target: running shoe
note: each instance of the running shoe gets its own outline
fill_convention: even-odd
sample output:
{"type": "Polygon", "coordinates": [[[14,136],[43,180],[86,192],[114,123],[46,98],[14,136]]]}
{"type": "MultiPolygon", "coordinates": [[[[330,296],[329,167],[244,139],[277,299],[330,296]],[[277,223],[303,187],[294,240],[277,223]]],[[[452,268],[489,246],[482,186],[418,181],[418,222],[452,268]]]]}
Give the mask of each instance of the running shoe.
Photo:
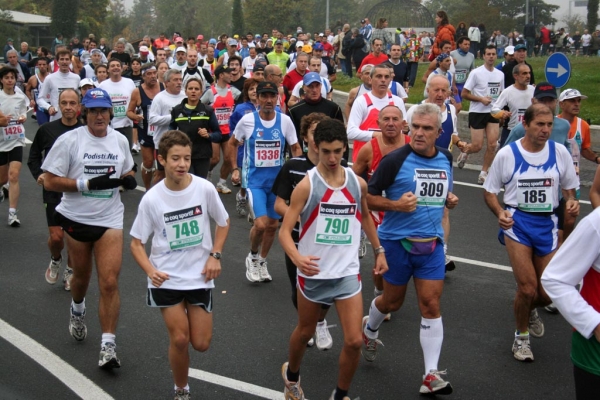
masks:
{"type": "Polygon", "coordinates": [[[139,144],[136,143],[132,145],[131,149],[131,153],[135,155],[139,154],[140,150],[139,148],[139,144]]]}
{"type": "Polygon", "coordinates": [[[239,216],[244,216],[246,215],[246,211],[247,203],[246,197],[242,197],[240,191],[238,191],[236,195],[236,210],[239,216]]]}
{"type": "Polygon", "coordinates": [[[67,266],[64,271],[63,278],[64,290],[66,291],[70,291],[71,289],[71,282],[73,274],[73,270],[69,267],[67,266]]]}
{"type": "Polygon", "coordinates": [[[516,335],[514,341],[512,348],[514,358],[520,361],[533,361],[534,357],[531,350],[530,341],[529,335],[516,335]]]}
{"type": "Polygon", "coordinates": [[[59,276],[59,272],[62,262],[62,258],[58,260],[55,260],[51,258],[51,261],[47,269],[45,274],[45,278],[48,283],[53,285],[54,284],[58,281],[59,276]]]}
{"type": "Polygon", "coordinates": [[[320,323],[317,324],[315,334],[316,340],[315,340],[317,348],[322,351],[327,350],[332,348],[332,338],[329,331],[326,320],[324,320],[322,324],[320,323]]]}
{"type": "Polygon", "coordinates": [[[452,393],[453,389],[450,382],[444,380],[440,375],[445,375],[448,373],[445,371],[432,370],[425,376],[420,389],[420,394],[434,394],[447,395],[452,393]]]}
{"type": "Polygon", "coordinates": [[[271,282],[272,278],[268,271],[267,266],[267,261],[265,260],[263,261],[259,261],[258,263],[259,281],[262,282],[271,282]]]}
{"type": "Polygon", "coordinates": [[[462,169],[464,166],[468,158],[468,153],[462,152],[461,152],[457,159],[457,165],[459,169],[462,169]]]}
{"type": "Polygon", "coordinates": [[[367,246],[366,242],[367,240],[365,232],[361,230],[361,234],[359,252],[359,259],[362,259],[366,254],[367,250],[367,246]]]}
{"type": "Polygon", "coordinates": [[[488,173],[485,171],[481,171],[478,177],[478,184],[482,185],[484,184],[486,179],[487,179],[488,173]]]}
{"type": "Polygon", "coordinates": [[[7,183],[3,185],[1,189],[2,189],[2,193],[4,197],[5,198],[9,198],[9,184],[7,183]]]}
{"type": "Polygon", "coordinates": [[[231,191],[225,183],[218,182],[216,185],[216,187],[217,191],[223,194],[227,194],[231,193],[231,191]]]}
{"type": "Polygon", "coordinates": [[[539,315],[537,309],[533,309],[530,314],[528,329],[530,334],[534,337],[539,338],[544,336],[545,330],[544,324],[539,315]]]}
{"type": "Polygon", "coordinates": [[[453,260],[446,255],[445,258],[445,272],[451,271],[455,270],[456,266],[453,260]]]}
{"type": "Polygon", "coordinates": [[[300,385],[300,379],[298,379],[298,382],[291,382],[287,380],[287,376],[288,362],[285,362],[282,366],[282,377],[284,381],[284,396],[285,400],[303,400],[305,399],[303,391],[300,385]]]}
{"type": "MultiPolygon", "coordinates": [[[[329,399],[330,400],[334,400],[335,395],[336,391],[335,388],[331,395],[329,399]]],[[[347,396],[346,396],[342,399],[345,400],[351,400],[351,398],[347,396]]]]}
{"type": "Polygon", "coordinates": [[[174,400],[190,400],[191,398],[189,390],[185,389],[178,389],[175,391],[175,395],[174,400]]]}
{"type": "Polygon", "coordinates": [[[366,361],[371,362],[375,361],[377,354],[377,346],[384,344],[378,339],[371,339],[366,336],[365,331],[367,326],[369,317],[365,316],[362,321],[362,333],[363,341],[365,346],[362,348],[361,352],[366,361]]]}
{"type": "Polygon", "coordinates": [[[545,307],[544,307],[547,312],[552,313],[558,313],[558,310],[556,306],[552,303],[545,307]]]}
{"type": "Polygon", "coordinates": [[[104,343],[101,348],[98,365],[100,368],[107,369],[120,368],[121,365],[116,353],[116,343],[104,343]]]}
{"type": "Polygon", "coordinates": [[[259,267],[258,259],[253,258],[251,253],[250,252],[246,258],[246,275],[247,279],[251,282],[259,282],[260,280],[259,267]]]}
{"type": "Polygon", "coordinates": [[[19,220],[17,215],[16,212],[9,212],[8,217],[8,225],[12,227],[20,227],[20,220],[19,220]]]}
{"type": "Polygon", "coordinates": [[[82,341],[86,338],[87,334],[87,328],[85,324],[85,311],[80,315],[76,315],[71,306],[70,311],[70,316],[69,331],[71,335],[74,339],[78,341],[82,341]]]}
{"type": "Polygon", "coordinates": [[[315,343],[314,337],[311,337],[309,341],[307,343],[307,347],[313,347],[315,343]]]}

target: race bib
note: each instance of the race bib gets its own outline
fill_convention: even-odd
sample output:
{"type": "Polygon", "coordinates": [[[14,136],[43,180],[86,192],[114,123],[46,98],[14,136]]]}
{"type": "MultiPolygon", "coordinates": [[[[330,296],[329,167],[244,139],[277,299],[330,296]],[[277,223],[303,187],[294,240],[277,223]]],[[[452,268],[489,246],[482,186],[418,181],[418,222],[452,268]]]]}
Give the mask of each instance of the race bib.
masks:
{"type": "Polygon", "coordinates": [[[12,140],[23,139],[25,138],[25,130],[22,124],[18,123],[17,124],[17,120],[10,120],[8,126],[2,128],[4,141],[8,141],[12,140]]]}
{"type": "Polygon", "coordinates": [[[114,117],[117,118],[121,118],[126,117],[126,104],[127,102],[123,100],[124,101],[113,101],[113,107],[114,117]]]}
{"type": "Polygon", "coordinates": [[[464,83],[466,80],[467,74],[467,70],[462,70],[464,69],[459,70],[457,69],[455,74],[455,78],[457,83],[464,83]]]}
{"type": "MultiPolygon", "coordinates": [[[[115,167],[112,165],[84,165],[84,179],[91,179],[114,171],[115,167]]],[[[116,189],[105,189],[107,190],[83,191],[82,195],[86,197],[90,197],[102,199],[109,199],[113,197],[114,191],[116,189]]]]}
{"type": "Polygon", "coordinates": [[[417,204],[419,206],[444,207],[447,198],[449,185],[448,181],[447,172],[443,170],[432,170],[416,169],[415,173],[417,204]]]}
{"type": "Polygon", "coordinates": [[[356,219],[356,204],[343,204],[327,203],[321,202],[319,206],[319,213],[317,220],[315,239],[315,243],[327,245],[352,245],[353,241],[352,229],[352,225],[356,219]]]}
{"type": "Polygon", "coordinates": [[[517,113],[518,113],[517,119],[517,123],[519,124],[523,122],[524,118],[524,116],[526,109],[518,109],[517,113]]]}
{"type": "Polygon", "coordinates": [[[552,178],[536,178],[534,179],[519,179],[517,182],[517,208],[522,211],[529,212],[553,212],[553,197],[554,183],[552,178]]]}
{"type": "Polygon", "coordinates": [[[230,117],[233,111],[229,108],[215,108],[215,114],[219,125],[227,125],[229,122],[230,117]]]}
{"type": "Polygon", "coordinates": [[[156,126],[152,125],[151,124],[148,128],[148,133],[147,131],[148,136],[154,137],[153,136],[155,135],[156,130],[156,126]]]}
{"type": "Polygon", "coordinates": [[[203,214],[202,205],[192,207],[163,214],[166,230],[166,234],[168,243],[171,250],[177,250],[189,247],[194,247],[200,245],[203,239],[203,232],[201,231],[203,214]]]}
{"type": "Polygon", "coordinates": [[[277,167],[281,165],[281,140],[255,140],[255,167],[277,167]]]}
{"type": "Polygon", "coordinates": [[[498,98],[500,94],[501,88],[501,84],[498,82],[488,82],[488,96],[494,99],[494,100],[498,98]]]}

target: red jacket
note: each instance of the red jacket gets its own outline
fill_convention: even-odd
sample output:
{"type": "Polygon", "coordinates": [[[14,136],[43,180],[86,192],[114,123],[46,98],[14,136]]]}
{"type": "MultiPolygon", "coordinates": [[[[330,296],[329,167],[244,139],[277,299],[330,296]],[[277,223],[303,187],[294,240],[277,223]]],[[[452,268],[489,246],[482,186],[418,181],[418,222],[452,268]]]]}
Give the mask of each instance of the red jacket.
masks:
{"type": "Polygon", "coordinates": [[[550,44],[551,42],[550,35],[550,31],[544,26],[543,26],[540,31],[541,37],[541,43],[544,44],[550,44]]]}
{"type": "Polygon", "coordinates": [[[441,53],[441,49],[439,48],[438,44],[444,41],[450,42],[452,46],[452,50],[456,50],[456,44],[454,39],[456,31],[454,27],[450,24],[446,24],[448,25],[439,26],[435,38],[435,40],[431,48],[434,57],[436,57],[441,53]]]}

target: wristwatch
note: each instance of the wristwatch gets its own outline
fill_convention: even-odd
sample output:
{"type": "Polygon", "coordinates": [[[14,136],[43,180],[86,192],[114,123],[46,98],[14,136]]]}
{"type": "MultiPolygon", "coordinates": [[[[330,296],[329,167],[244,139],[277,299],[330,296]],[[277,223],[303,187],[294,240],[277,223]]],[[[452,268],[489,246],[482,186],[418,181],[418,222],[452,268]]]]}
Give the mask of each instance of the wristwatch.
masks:
{"type": "Polygon", "coordinates": [[[218,260],[220,260],[222,255],[221,252],[211,252],[210,255],[211,256],[218,260]]]}
{"type": "Polygon", "coordinates": [[[380,246],[374,249],[374,253],[375,255],[384,254],[385,252],[385,250],[383,246],[380,246]]]}

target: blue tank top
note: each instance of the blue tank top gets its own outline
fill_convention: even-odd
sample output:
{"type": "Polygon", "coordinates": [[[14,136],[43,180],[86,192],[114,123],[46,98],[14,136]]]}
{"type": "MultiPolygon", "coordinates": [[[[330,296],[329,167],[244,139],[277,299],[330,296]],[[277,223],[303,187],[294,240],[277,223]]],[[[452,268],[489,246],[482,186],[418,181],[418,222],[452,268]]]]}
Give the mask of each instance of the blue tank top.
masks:
{"type": "Polygon", "coordinates": [[[277,112],[274,125],[270,128],[266,128],[262,123],[258,111],[254,111],[254,130],[250,138],[245,141],[245,148],[242,179],[243,187],[250,188],[260,188],[271,189],[277,175],[283,164],[283,155],[286,143],[285,138],[282,132],[281,113],[277,112]]]}
{"type": "Polygon", "coordinates": [[[454,131],[454,126],[452,118],[452,115],[449,104],[446,104],[446,114],[447,112],[446,120],[442,124],[442,131],[440,135],[436,141],[436,146],[441,147],[445,149],[450,149],[452,134],[454,131]]]}

